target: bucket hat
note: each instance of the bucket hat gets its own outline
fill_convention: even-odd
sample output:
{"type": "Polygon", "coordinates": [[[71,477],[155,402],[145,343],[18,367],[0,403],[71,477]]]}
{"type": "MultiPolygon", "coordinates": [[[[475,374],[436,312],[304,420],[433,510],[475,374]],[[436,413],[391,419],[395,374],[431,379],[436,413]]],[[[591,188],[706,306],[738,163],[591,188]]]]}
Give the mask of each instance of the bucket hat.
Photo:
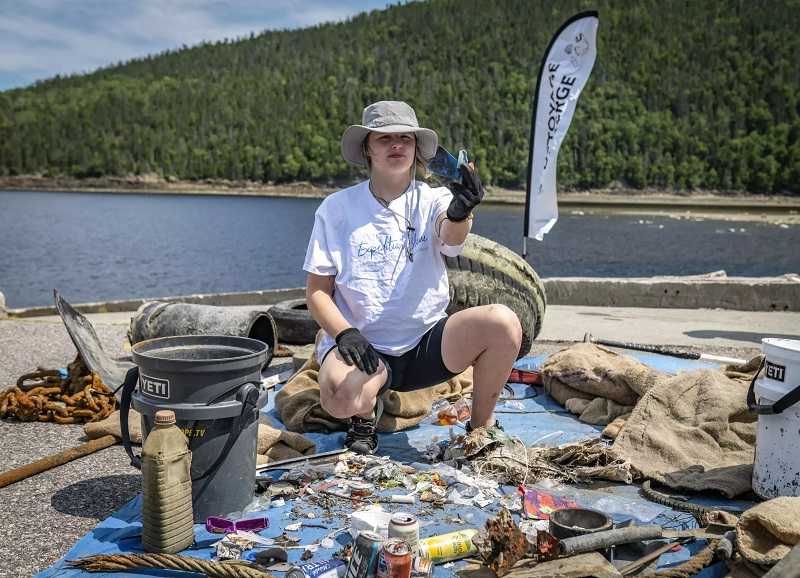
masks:
{"type": "Polygon", "coordinates": [[[415,133],[417,140],[417,146],[423,158],[429,160],[434,157],[438,143],[438,137],[436,132],[430,129],[419,127],[417,118],[413,108],[403,101],[380,101],[367,106],[362,112],[362,124],[349,126],[343,134],[341,142],[342,155],[347,162],[356,166],[366,166],[367,162],[361,145],[369,132],[390,133],[415,133]]]}

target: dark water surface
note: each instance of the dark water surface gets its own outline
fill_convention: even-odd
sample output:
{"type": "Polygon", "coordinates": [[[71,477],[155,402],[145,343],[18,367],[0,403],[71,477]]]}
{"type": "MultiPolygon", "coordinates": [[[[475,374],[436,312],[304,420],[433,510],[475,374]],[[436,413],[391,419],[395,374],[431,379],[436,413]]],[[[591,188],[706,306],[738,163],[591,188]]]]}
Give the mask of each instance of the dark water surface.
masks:
{"type": "MultiPolygon", "coordinates": [[[[318,199],[104,194],[0,191],[0,287],[10,308],[52,304],[52,289],[57,287],[68,301],[75,302],[304,286],[305,276],[301,269],[318,199]]],[[[800,271],[800,228],[744,222],[680,220],[653,216],[564,214],[543,243],[528,241],[529,260],[541,276],[612,276],[619,277],[698,274],[722,269],[735,276],[767,276],[800,271]]],[[[478,209],[473,231],[520,251],[523,207],[489,206],[478,209]]]]}

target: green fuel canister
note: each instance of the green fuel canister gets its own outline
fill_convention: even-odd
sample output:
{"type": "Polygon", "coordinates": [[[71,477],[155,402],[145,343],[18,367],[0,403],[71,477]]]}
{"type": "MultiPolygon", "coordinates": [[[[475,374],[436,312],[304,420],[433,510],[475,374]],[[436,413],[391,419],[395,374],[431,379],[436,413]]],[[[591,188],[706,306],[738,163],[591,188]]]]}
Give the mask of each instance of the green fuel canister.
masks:
{"type": "Polygon", "coordinates": [[[194,543],[191,472],[191,455],[185,435],[176,426],[175,413],[170,410],[160,410],[155,413],[155,426],[145,440],[142,451],[143,496],[142,517],[142,544],[145,552],[168,553],[178,553],[194,543]]]}

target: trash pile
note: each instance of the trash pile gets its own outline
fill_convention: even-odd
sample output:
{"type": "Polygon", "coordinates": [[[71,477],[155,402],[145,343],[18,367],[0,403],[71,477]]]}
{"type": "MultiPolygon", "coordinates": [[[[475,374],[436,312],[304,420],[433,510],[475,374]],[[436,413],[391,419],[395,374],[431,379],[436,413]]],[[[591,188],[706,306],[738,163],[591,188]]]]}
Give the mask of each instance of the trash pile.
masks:
{"type": "Polygon", "coordinates": [[[37,371],[20,376],[15,385],[0,392],[0,418],[15,418],[21,421],[36,421],[66,424],[94,422],[104,419],[116,409],[116,400],[111,391],[101,380],[98,375],[89,370],[80,355],[64,369],[49,369],[39,368],[37,371]]]}
{"type": "MultiPolygon", "coordinates": [[[[453,440],[450,463],[437,462],[432,469],[419,469],[385,457],[357,455],[343,450],[297,458],[293,468],[280,463],[260,467],[257,497],[245,510],[227,518],[209,517],[205,526],[213,542],[214,559],[183,562],[185,557],[160,555],[94,556],[74,561],[73,565],[98,570],[150,567],[190,569],[210,575],[264,576],[287,571],[289,577],[324,576],[431,577],[438,566],[460,572],[483,567],[500,576],[628,576],[651,572],[664,552],[689,548],[694,555],[671,569],[671,576],[689,576],[720,559],[734,565],[753,567],[774,563],[800,541],[800,498],[780,498],[757,506],[738,519],[727,512],[699,527],[674,529],[658,524],[612,524],[613,496],[607,495],[612,507],[596,502],[597,509],[580,507],[576,500],[565,498],[557,482],[508,488],[469,461],[470,448],[503,438],[503,432],[480,429],[453,440]],[[301,550],[299,562],[289,563],[291,550],[301,550]],[[497,515],[477,516],[482,509],[497,515]],[[224,564],[226,575],[214,564],[224,564]],[[466,560],[455,568],[454,561],[466,560]],[[238,575],[230,568],[242,568],[238,575]]],[[[578,444],[570,444],[564,455],[573,455],[578,444]]]]}
{"type": "MultiPolygon", "coordinates": [[[[414,466],[387,457],[363,456],[341,450],[294,457],[257,465],[258,496],[243,511],[206,521],[207,543],[213,543],[214,560],[190,561],[196,571],[219,576],[264,576],[284,572],[288,578],[323,576],[420,578],[457,572],[463,576],[692,576],[721,561],[740,576],[782,575],[769,568],[800,551],[800,498],[776,498],[743,512],[686,502],[655,488],[714,489],[729,498],[749,489],[748,473],[738,471],[751,465],[755,424],[744,399],[752,367],[729,369],[728,373],[700,370],[669,377],[589,343],[552,356],[543,369],[545,389],[585,421],[618,423],[613,442],[600,437],[554,446],[527,443],[497,427],[479,428],[435,443],[411,446],[425,465],[413,459],[414,466]],[[618,485],[645,480],[641,490],[618,485]],[[663,555],[669,560],[669,569],[657,570],[663,555]],[[584,485],[599,480],[615,482],[589,488],[584,485]]],[[[424,411],[432,410],[431,422],[445,427],[464,423],[469,417],[468,389],[462,388],[456,396],[438,395],[426,400],[424,411]]],[[[155,557],[88,557],[74,563],[99,570],[142,567],[189,569],[183,557],[161,558],[155,567],[155,557]]],[[[282,414],[291,406],[306,416],[299,425],[331,428],[317,408],[318,396],[311,384],[315,377],[309,372],[306,384],[291,391],[302,397],[300,406],[284,392],[282,414]]],[[[418,411],[405,418],[420,424],[418,411]]]]}

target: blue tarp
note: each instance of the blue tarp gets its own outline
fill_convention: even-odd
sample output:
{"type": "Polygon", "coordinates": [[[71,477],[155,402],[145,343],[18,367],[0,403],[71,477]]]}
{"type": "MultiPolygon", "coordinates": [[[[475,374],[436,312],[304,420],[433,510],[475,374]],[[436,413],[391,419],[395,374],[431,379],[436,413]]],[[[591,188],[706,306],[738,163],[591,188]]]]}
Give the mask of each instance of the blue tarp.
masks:
{"type": "MultiPolygon", "coordinates": [[[[582,423],[538,388],[512,383],[515,396],[523,404],[524,409],[509,407],[502,403],[497,406],[498,416],[505,430],[528,445],[538,442],[553,445],[597,437],[602,429],[582,423]]],[[[134,573],[86,573],[69,567],[65,561],[98,554],[141,553],[141,494],[102,522],[73,546],[66,556],[38,575],[43,578],[60,577],[70,578],[107,576],[117,578],[147,575],[154,576],[189,577],[197,574],[173,571],[138,571],[134,573]]],[[[599,507],[613,517],[615,522],[656,523],[675,528],[696,526],[693,517],[649,502],[640,496],[636,486],[602,484],[602,488],[563,486],[548,487],[547,491],[567,497],[586,507],[599,507]]],[[[425,422],[406,431],[380,435],[380,454],[424,470],[434,467],[424,461],[423,452],[432,442],[449,438],[448,428],[425,422]]],[[[497,514],[501,505],[497,503],[484,509],[467,506],[450,507],[420,516],[421,536],[435,535],[468,527],[447,521],[456,513],[472,527],[482,527],[487,519],[497,514]]],[[[714,366],[706,362],[673,358],[657,354],[635,353],[635,357],[654,368],[667,373],[714,366]]],[[[316,513],[313,522],[329,528],[304,528],[299,532],[302,544],[318,543],[326,534],[343,525],[341,518],[326,519],[323,510],[303,501],[303,511],[316,513]]],[[[264,537],[278,537],[286,524],[299,521],[292,511],[295,501],[288,501],[285,505],[251,513],[248,517],[262,514],[270,518],[270,527],[259,533],[264,537]]],[[[221,536],[208,533],[202,524],[195,526],[195,546],[182,554],[209,560],[213,555],[211,544],[221,536]]],[[[318,453],[342,448],[344,432],[329,434],[305,434],[317,444],[318,453]]],[[[659,568],[682,562],[704,545],[696,541],[686,547],[660,557],[659,568]]],[[[348,533],[337,535],[335,548],[317,550],[312,561],[327,560],[351,539],[348,533]]],[[[697,575],[703,578],[713,578],[725,576],[725,564],[718,563],[697,575]]],[[[521,369],[537,369],[544,356],[522,358],[515,366],[521,369]]],[[[457,562],[453,567],[436,566],[435,577],[450,576],[460,566],[457,562]]],[[[280,424],[274,408],[274,395],[263,411],[276,425],[280,424]]],[[[704,504],[740,507],[750,505],[723,500],[703,499],[704,504]]],[[[420,511],[425,504],[413,505],[387,505],[387,510],[420,511]]],[[[299,562],[303,548],[289,549],[289,562],[299,562]]],[[[509,486],[501,488],[505,494],[514,494],[518,489],[509,486]]],[[[343,504],[341,512],[349,511],[349,504],[343,504]]]]}

